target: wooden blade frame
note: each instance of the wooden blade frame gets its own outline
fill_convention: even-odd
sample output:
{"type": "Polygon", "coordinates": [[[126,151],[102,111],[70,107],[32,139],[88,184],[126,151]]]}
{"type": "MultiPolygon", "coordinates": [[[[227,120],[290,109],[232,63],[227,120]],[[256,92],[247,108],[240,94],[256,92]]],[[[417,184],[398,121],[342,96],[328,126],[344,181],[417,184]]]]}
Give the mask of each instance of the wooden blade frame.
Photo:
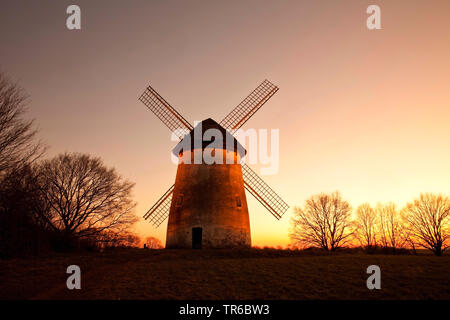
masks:
{"type": "Polygon", "coordinates": [[[288,210],[289,206],[286,202],[283,201],[281,197],[277,194],[249,167],[244,163],[242,166],[242,170],[245,188],[277,219],[280,219],[284,213],[288,210]]]}
{"type": "MultiPolygon", "coordinates": [[[[279,89],[278,87],[266,79],[254,90],[236,107],[220,122],[221,125],[233,134],[255,114],[279,89]]],[[[245,188],[276,218],[280,219],[284,213],[288,210],[289,206],[272,189],[249,167],[244,162],[242,165],[242,170],[245,188]]]]}
{"type": "Polygon", "coordinates": [[[176,133],[179,138],[182,139],[184,135],[193,129],[193,126],[180,114],[163,98],[149,85],[147,88],[139,98],[140,101],[144,103],[150,111],[152,111],[172,132],[176,133]]]}
{"type": "MultiPolygon", "coordinates": [[[[161,96],[150,85],[147,88],[139,98],[139,100],[163,122],[172,132],[176,134],[180,140],[189,132],[193,129],[193,126],[179,113],[161,96]]],[[[148,220],[157,228],[169,215],[174,186],[173,184],[166,192],[147,212],[143,217],[148,220]]]]}
{"type": "Polygon", "coordinates": [[[279,90],[279,88],[267,80],[265,80],[254,90],[236,107],[220,122],[220,125],[226,129],[232,134],[233,134],[244,124],[279,90]]]}
{"type": "Polygon", "coordinates": [[[173,193],[174,185],[172,185],[166,192],[147,212],[142,218],[147,219],[156,227],[160,227],[159,226],[169,215],[170,209],[173,193]]]}

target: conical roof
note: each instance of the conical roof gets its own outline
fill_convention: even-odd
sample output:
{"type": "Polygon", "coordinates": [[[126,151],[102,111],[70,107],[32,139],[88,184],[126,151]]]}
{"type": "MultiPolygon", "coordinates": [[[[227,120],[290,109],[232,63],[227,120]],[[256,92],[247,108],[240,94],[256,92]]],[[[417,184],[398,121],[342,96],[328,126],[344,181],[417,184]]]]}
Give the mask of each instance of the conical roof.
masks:
{"type": "Polygon", "coordinates": [[[241,157],[245,156],[246,151],[242,145],[223,127],[211,118],[209,118],[197,124],[197,126],[187,134],[184,137],[176,146],[172,151],[174,155],[178,156],[181,153],[187,150],[192,150],[202,148],[203,151],[207,147],[211,148],[222,149],[236,152],[241,157]]]}

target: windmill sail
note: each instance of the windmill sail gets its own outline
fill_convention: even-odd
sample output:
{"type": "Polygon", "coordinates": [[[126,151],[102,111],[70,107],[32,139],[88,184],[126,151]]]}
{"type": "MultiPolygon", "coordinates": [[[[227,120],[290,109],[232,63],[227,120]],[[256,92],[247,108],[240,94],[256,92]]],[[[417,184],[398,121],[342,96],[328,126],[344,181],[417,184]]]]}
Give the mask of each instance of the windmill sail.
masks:
{"type": "MultiPolygon", "coordinates": [[[[163,122],[171,131],[177,135],[179,139],[182,139],[186,133],[193,129],[193,126],[155,90],[149,85],[139,98],[139,100],[163,122]]],[[[147,212],[143,217],[151,222],[154,226],[158,227],[169,215],[174,185],[172,185],[169,189],[147,212]]]]}
{"type": "Polygon", "coordinates": [[[257,112],[279,89],[279,88],[267,80],[265,80],[254,90],[236,107],[220,122],[220,125],[227,129],[232,134],[235,132],[257,112]]]}
{"type": "Polygon", "coordinates": [[[242,165],[242,171],[244,182],[245,188],[267,209],[275,218],[280,219],[284,213],[288,210],[289,207],[286,202],[283,201],[280,196],[273,191],[253,170],[244,163],[242,165]]]}
{"type": "Polygon", "coordinates": [[[157,228],[169,215],[172,198],[174,186],[173,184],[160,199],[151,207],[143,217],[148,220],[157,228]]]}
{"type": "MultiPolygon", "coordinates": [[[[278,87],[265,79],[259,86],[223,119],[220,125],[233,134],[245,123],[278,91],[278,87]]],[[[173,132],[181,139],[194,127],[149,85],[138,99],[142,102],[173,132]]],[[[244,163],[242,166],[242,172],[245,189],[249,191],[268,211],[279,220],[289,207],[257,174],[244,163]]],[[[143,217],[147,219],[157,227],[169,216],[171,203],[173,195],[174,185],[172,185],[166,192],[147,212],[143,217]]]]}
{"type": "Polygon", "coordinates": [[[188,132],[193,129],[193,126],[180,114],[163,98],[149,85],[147,88],[139,98],[140,101],[144,103],[148,108],[152,112],[173,132],[177,134],[180,139],[188,132]]]}
{"type": "MultiPolygon", "coordinates": [[[[236,107],[220,122],[221,125],[233,134],[255,114],[279,89],[279,88],[267,80],[265,80],[254,90],[236,107]]],[[[289,206],[248,166],[244,162],[242,165],[242,171],[245,187],[275,218],[280,219],[284,213],[288,210],[289,206]]]]}

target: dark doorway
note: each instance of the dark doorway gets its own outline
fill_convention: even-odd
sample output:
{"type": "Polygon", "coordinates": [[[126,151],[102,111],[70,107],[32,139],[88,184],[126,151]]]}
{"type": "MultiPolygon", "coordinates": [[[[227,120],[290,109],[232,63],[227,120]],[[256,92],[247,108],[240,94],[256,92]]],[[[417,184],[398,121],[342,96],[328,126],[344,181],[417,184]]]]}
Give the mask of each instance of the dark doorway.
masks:
{"type": "Polygon", "coordinates": [[[195,227],[197,228],[192,228],[192,248],[195,249],[201,249],[202,247],[202,228],[200,227],[195,227]]]}

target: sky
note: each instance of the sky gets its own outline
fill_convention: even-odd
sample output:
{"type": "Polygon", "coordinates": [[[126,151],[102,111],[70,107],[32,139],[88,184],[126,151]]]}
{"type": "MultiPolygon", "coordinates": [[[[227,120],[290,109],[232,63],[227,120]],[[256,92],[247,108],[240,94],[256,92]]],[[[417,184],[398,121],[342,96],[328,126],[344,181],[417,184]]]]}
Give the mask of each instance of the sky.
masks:
{"type": "MultiPolygon", "coordinates": [[[[365,201],[371,204],[392,201],[400,207],[423,192],[450,193],[450,18],[450,2],[446,0],[423,1],[415,0],[377,1],[352,0],[290,1],[247,0],[243,1],[162,1],[152,0],[42,1],[2,0],[0,4],[0,70],[22,86],[30,96],[28,117],[36,119],[40,138],[49,146],[48,157],[67,151],[87,153],[101,157],[108,166],[113,166],[125,178],[136,183],[133,196],[137,202],[136,214],[141,217],[175,181],[176,167],[170,159],[170,152],[177,142],[170,140],[170,131],[137,99],[149,83],[191,123],[211,117],[219,122],[263,80],[268,79],[281,88],[274,97],[245,124],[244,129],[279,129],[279,169],[276,174],[260,176],[292,207],[278,222],[248,193],[252,243],[257,246],[284,246],[288,244],[290,220],[295,206],[303,206],[306,199],[317,193],[339,190],[354,208],[365,201]],[[381,7],[381,30],[368,30],[366,7],[375,3],[381,7]],[[81,30],[68,30],[66,9],[72,3],[81,7],[81,30]]],[[[136,232],[143,237],[156,236],[165,242],[166,222],[156,229],[142,219],[136,226],[136,232]]],[[[252,169],[259,173],[260,166],[253,164],[252,169]]]]}

